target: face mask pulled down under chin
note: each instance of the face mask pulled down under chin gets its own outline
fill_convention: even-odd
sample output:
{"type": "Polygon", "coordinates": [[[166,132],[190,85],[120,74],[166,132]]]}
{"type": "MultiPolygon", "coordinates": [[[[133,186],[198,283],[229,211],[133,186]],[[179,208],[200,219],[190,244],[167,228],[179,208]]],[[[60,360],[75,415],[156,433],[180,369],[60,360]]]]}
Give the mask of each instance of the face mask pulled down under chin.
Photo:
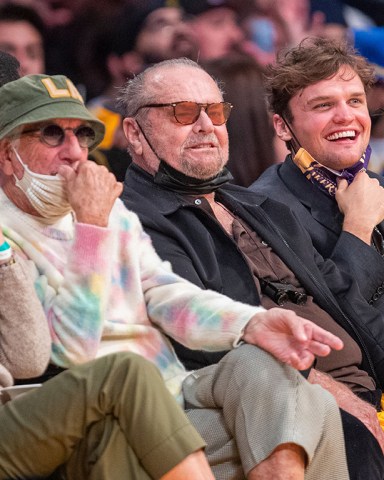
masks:
{"type": "Polygon", "coordinates": [[[23,176],[20,180],[14,175],[16,186],[21,189],[34,209],[44,218],[52,220],[58,220],[68,214],[72,209],[69,203],[63,179],[59,175],[54,176],[39,174],[31,171],[26,164],[24,164],[18,152],[13,148],[16,157],[23,167],[24,172],[23,176]]]}

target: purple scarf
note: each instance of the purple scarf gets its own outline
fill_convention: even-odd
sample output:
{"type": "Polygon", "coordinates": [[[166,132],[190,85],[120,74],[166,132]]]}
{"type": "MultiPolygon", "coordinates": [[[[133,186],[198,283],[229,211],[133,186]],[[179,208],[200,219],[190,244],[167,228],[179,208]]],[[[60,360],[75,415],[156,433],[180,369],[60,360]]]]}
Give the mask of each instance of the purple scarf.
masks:
{"type": "Polygon", "coordinates": [[[327,168],[316,161],[305,149],[301,148],[299,149],[293,158],[294,163],[298,166],[307,179],[308,179],[321,190],[329,195],[334,196],[337,189],[337,178],[346,179],[349,185],[351,183],[358,172],[366,170],[371,154],[371,147],[368,145],[366,150],[358,162],[352,166],[341,171],[337,171],[327,168]]]}

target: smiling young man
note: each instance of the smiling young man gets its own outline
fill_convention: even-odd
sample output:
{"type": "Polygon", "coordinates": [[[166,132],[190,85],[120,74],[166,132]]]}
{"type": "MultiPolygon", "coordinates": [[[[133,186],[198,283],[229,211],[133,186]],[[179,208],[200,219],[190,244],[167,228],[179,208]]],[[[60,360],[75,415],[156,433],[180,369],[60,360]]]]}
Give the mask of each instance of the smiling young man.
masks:
{"type": "Polygon", "coordinates": [[[346,45],[338,45],[323,39],[306,39],[298,46],[281,55],[267,75],[267,87],[276,133],[287,145],[291,152],[284,163],[270,167],[249,189],[289,204],[308,232],[317,250],[326,258],[331,258],[342,268],[349,270],[352,274],[365,276],[365,291],[370,292],[368,301],[380,310],[384,310],[384,240],[384,199],[383,178],[367,170],[370,153],[369,143],[371,123],[365,94],[374,82],[374,71],[367,61],[346,45]]]}

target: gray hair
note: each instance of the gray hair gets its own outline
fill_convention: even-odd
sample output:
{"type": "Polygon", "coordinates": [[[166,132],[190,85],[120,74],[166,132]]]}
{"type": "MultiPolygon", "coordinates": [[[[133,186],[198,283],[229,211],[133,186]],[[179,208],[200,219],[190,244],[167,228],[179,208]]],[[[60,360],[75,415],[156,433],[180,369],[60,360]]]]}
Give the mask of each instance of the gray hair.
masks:
{"type": "MultiPolygon", "coordinates": [[[[177,68],[182,67],[190,67],[205,71],[199,64],[194,61],[187,58],[176,58],[163,61],[155,64],[149,67],[139,74],[131,79],[119,90],[119,94],[117,98],[118,105],[126,117],[135,117],[138,112],[140,107],[147,104],[156,103],[155,95],[148,92],[148,89],[146,84],[147,76],[160,69],[171,67],[177,68]]],[[[223,91],[219,82],[214,79],[222,95],[223,91]]]]}

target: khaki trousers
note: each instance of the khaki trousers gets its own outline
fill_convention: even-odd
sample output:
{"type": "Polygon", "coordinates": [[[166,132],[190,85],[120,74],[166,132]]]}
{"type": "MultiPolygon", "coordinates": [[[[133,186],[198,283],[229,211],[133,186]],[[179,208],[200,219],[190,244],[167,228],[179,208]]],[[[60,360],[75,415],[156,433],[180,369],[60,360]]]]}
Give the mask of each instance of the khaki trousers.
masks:
{"type": "Polygon", "coordinates": [[[48,476],[61,465],[66,478],[73,480],[157,479],[191,453],[203,447],[204,443],[168,391],[156,367],[141,357],[126,352],[104,357],[69,370],[46,382],[43,386],[0,407],[0,479],[39,477],[48,476]]]}

